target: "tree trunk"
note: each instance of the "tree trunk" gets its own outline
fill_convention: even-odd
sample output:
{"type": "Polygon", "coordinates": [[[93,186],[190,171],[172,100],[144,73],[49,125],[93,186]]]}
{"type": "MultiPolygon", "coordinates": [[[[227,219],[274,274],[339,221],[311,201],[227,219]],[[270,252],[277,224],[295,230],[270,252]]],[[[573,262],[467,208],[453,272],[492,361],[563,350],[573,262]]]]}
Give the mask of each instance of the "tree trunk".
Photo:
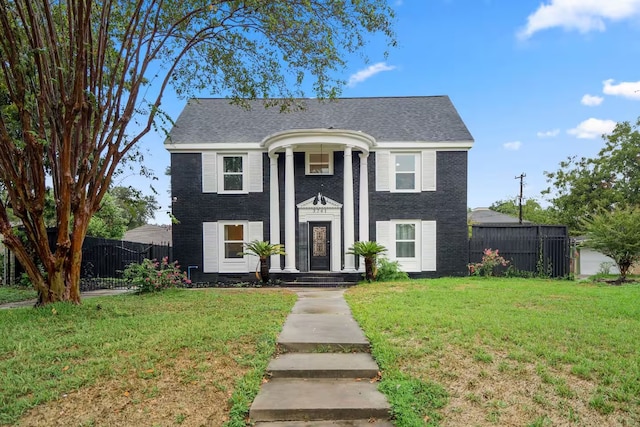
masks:
{"type": "Polygon", "coordinates": [[[260,258],[260,270],[261,280],[263,283],[267,283],[270,279],[268,262],[267,258],[260,258]]]}
{"type": "Polygon", "coordinates": [[[371,282],[375,279],[374,270],[374,258],[369,257],[365,257],[365,274],[367,281],[371,282]]]}

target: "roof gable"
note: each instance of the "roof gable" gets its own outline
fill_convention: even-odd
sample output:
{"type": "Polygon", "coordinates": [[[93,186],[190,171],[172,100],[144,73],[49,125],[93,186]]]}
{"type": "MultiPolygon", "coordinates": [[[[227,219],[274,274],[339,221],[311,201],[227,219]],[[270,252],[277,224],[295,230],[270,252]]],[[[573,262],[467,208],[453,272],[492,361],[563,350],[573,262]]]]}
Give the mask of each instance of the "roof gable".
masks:
{"type": "Polygon", "coordinates": [[[295,129],[347,129],[365,132],[380,141],[457,141],[473,141],[472,137],[447,95],[423,97],[396,97],[342,98],[334,100],[299,99],[305,106],[304,110],[281,113],[278,107],[265,108],[262,100],[249,101],[251,108],[247,110],[232,104],[225,98],[201,98],[189,100],[170,133],[169,140],[172,144],[205,143],[260,142],[267,136],[279,132],[295,129]]]}

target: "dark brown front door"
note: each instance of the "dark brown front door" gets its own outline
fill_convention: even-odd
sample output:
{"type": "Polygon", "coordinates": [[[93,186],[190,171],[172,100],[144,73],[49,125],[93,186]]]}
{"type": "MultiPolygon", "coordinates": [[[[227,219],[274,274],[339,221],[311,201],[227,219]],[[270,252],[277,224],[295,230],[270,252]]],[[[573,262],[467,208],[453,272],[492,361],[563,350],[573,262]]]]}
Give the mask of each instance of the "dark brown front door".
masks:
{"type": "Polygon", "coordinates": [[[321,271],[329,271],[331,267],[330,262],[330,250],[331,222],[309,222],[309,229],[310,255],[310,270],[321,271]]]}

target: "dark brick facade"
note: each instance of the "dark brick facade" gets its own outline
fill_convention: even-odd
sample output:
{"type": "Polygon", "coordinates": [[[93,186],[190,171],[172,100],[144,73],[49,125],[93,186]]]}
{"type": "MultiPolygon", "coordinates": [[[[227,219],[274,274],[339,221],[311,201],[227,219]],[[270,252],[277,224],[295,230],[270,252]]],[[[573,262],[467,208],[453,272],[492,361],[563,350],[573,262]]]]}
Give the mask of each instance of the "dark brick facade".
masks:
{"type": "MultiPolygon", "coordinates": [[[[387,221],[391,219],[437,220],[437,272],[411,273],[412,277],[430,277],[467,274],[466,264],[468,257],[466,214],[467,206],[467,152],[437,152],[437,192],[405,193],[375,192],[375,152],[369,155],[368,163],[370,202],[370,239],[375,238],[375,221],[387,221]]],[[[190,265],[199,267],[191,272],[193,281],[215,281],[224,279],[215,273],[202,274],[203,258],[202,223],[223,220],[263,221],[264,240],[269,240],[269,159],[265,152],[263,156],[263,192],[238,195],[229,195],[213,193],[202,193],[201,158],[200,153],[171,153],[171,179],[172,195],[178,199],[173,204],[173,214],[181,223],[173,225],[173,246],[174,256],[185,268],[190,265]]],[[[334,174],[330,176],[305,176],[304,153],[294,153],[296,204],[312,197],[320,191],[326,196],[343,204],[343,182],[344,156],[342,151],[334,152],[334,174]]],[[[359,240],[358,211],[360,163],[359,152],[353,152],[355,239],[359,240]]],[[[284,203],[284,193],[285,157],[283,153],[278,158],[280,189],[281,243],[284,241],[284,203]]],[[[225,279],[250,280],[254,275],[225,275],[225,279]]]]}

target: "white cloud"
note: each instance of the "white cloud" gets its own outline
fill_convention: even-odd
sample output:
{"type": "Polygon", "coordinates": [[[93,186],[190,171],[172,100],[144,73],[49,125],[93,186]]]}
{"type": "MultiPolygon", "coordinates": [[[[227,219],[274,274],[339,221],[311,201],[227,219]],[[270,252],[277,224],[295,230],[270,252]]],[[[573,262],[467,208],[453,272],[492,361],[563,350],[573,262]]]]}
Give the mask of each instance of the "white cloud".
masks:
{"type": "Polygon", "coordinates": [[[585,94],[581,99],[581,103],[586,106],[596,106],[600,105],[603,101],[604,99],[603,97],[595,96],[589,94],[585,94]]]}
{"type": "Polygon", "coordinates": [[[553,130],[537,132],[537,137],[540,138],[550,138],[555,137],[559,135],[560,131],[559,129],[553,129],[553,130]]]}
{"type": "Polygon", "coordinates": [[[627,98],[636,100],[640,100],[640,81],[636,82],[621,82],[618,84],[614,84],[614,79],[610,79],[603,82],[603,93],[608,95],[621,96],[627,98]]]}
{"type": "Polygon", "coordinates": [[[601,137],[604,134],[608,134],[612,132],[616,125],[616,122],[612,120],[604,120],[593,118],[589,118],[579,124],[576,128],[570,129],[566,133],[573,135],[580,139],[593,139],[601,137]]]}
{"type": "Polygon", "coordinates": [[[511,151],[516,151],[520,149],[522,145],[522,142],[520,141],[515,141],[511,142],[508,142],[503,144],[504,149],[511,151]]]}
{"type": "Polygon", "coordinates": [[[381,72],[394,70],[397,67],[390,65],[388,65],[384,62],[380,62],[370,66],[351,75],[347,83],[349,87],[353,87],[357,84],[362,82],[375,75],[381,72]]]}
{"type": "Polygon", "coordinates": [[[605,31],[605,21],[618,21],[640,14],[640,0],[551,0],[546,4],[542,4],[535,12],[528,16],[526,26],[518,32],[518,38],[525,39],[531,37],[536,32],[555,27],[561,27],[566,30],[577,30],[583,33],[591,31],[605,31]]]}

